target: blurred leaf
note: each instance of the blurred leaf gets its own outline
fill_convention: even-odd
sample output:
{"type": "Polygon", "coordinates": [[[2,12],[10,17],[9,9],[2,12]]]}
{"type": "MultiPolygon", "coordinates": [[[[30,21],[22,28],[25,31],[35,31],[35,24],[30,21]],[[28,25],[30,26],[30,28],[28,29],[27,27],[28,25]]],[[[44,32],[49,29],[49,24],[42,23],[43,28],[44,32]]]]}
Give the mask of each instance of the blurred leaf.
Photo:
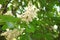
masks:
{"type": "Polygon", "coordinates": [[[2,28],[4,30],[6,30],[8,27],[6,23],[2,28]]]}
{"type": "Polygon", "coordinates": [[[14,23],[18,21],[20,21],[20,19],[10,16],[4,15],[0,15],[0,19],[1,19],[7,22],[14,22],[14,23]]]}
{"type": "Polygon", "coordinates": [[[3,4],[5,0],[0,0],[0,4],[3,4]]]}
{"type": "Polygon", "coordinates": [[[32,34],[35,30],[34,26],[30,25],[29,24],[27,28],[26,26],[26,32],[31,33],[32,31],[32,34]]]}

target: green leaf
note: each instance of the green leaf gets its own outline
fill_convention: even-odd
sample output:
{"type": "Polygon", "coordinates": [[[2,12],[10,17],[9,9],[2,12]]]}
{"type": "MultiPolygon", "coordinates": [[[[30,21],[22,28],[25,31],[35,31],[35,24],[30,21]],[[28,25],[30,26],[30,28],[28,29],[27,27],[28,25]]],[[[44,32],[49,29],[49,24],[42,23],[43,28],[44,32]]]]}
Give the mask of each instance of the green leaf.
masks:
{"type": "Polygon", "coordinates": [[[6,22],[0,19],[0,25],[4,25],[6,22]]]}
{"type": "Polygon", "coordinates": [[[53,40],[53,35],[50,33],[46,33],[45,36],[46,40],[53,40]]]}
{"type": "Polygon", "coordinates": [[[0,15],[0,19],[4,20],[6,22],[15,22],[13,23],[20,21],[20,20],[21,19],[10,16],[6,15],[0,15]]]}
{"type": "Polygon", "coordinates": [[[8,27],[6,23],[2,28],[4,30],[6,30],[8,27]]]}
{"type": "Polygon", "coordinates": [[[31,40],[31,38],[29,34],[27,33],[24,35],[20,36],[20,40],[31,40]]]}
{"type": "Polygon", "coordinates": [[[31,33],[32,32],[33,34],[35,30],[34,26],[30,25],[29,24],[27,28],[26,26],[26,32],[31,33]]]}
{"type": "Polygon", "coordinates": [[[5,0],[0,0],[0,4],[3,4],[5,0]]]}

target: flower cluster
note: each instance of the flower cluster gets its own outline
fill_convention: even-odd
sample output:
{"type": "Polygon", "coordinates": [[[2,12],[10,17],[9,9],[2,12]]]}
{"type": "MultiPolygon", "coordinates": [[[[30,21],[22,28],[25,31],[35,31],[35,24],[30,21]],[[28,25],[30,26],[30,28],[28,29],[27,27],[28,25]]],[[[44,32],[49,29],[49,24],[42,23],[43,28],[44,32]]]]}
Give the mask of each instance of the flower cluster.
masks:
{"type": "Polygon", "coordinates": [[[8,40],[12,40],[20,35],[21,35],[25,28],[21,28],[21,30],[16,29],[10,30],[7,31],[1,34],[1,36],[6,36],[4,37],[8,40]]]}
{"type": "Polygon", "coordinates": [[[25,12],[23,14],[19,15],[16,16],[22,19],[22,20],[27,22],[28,23],[32,21],[32,19],[36,18],[37,17],[37,13],[35,13],[39,10],[30,2],[28,3],[28,7],[27,7],[25,12]]]}

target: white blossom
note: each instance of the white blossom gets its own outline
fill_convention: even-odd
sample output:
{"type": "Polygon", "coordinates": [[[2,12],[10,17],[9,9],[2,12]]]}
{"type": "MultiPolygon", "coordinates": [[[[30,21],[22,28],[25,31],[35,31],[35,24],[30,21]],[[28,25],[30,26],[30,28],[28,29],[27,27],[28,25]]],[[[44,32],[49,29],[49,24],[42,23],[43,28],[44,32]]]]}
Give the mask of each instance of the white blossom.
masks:
{"type": "Polygon", "coordinates": [[[56,30],[57,30],[58,26],[56,25],[54,25],[53,29],[56,30]]]}
{"type": "Polygon", "coordinates": [[[10,30],[5,32],[1,34],[1,36],[5,36],[6,40],[11,40],[15,39],[16,40],[15,38],[22,34],[22,32],[26,29],[24,28],[19,29],[21,30],[16,29],[10,30]]]}
{"type": "Polygon", "coordinates": [[[19,15],[17,13],[17,17],[22,19],[22,20],[27,22],[28,23],[32,21],[33,19],[37,17],[37,13],[38,9],[30,2],[28,3],[28,7],[27,7],[25,12],[23,14],[19,15]]]}
{"type": "Polygon", "coordinates": [[[1,3],[0,6],[0,10],[2,6],[2,5],[1,3]]]}
{"type": "Polygon", "coordinates": [[[8,15],[13,16],[12,11],[8,11],[3,15],[8,15]]]}

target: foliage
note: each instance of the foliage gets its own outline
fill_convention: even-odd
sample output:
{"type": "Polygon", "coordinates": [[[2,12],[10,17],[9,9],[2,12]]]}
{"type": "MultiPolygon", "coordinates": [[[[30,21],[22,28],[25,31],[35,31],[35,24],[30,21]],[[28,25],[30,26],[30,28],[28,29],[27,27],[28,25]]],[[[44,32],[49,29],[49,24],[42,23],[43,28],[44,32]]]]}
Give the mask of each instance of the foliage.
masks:
{"type": "MultiPolygon", "coordinates": [[[[18,29],[19,28],[19,25],[21,28],[25,28],[24,32],[22,33],[22,35],[20,35],[18,37],[20,37],[20,39],[19,38],[17,38],[17,40],[60,40],[60,22],[59,21],[60,21],[60,15],[59,14],[60,13],[59,11],[60,11],[58,8],[59,11],[58,12],[56,6],[58,7],[59,6],[60,7],[60,1],[59,0],[20,0],[19,2],[18,0],[0,0],[0,3],[2,6],[0,10],[0,29],[2,32],[5,32],[8,27],[10,29],[13,30],[14,28],[17,28],[18,29]],[[37,13],[39,15],[37,17],[38,17],[38,19],[37,18],[34,18],[32,22],[29,22],[29,24],[26,23],[26,22],[21,20],[20,18],[18,18],[16,14],[23,14],[25,11],[24,11],[26,6],[27,8],[29,1],[31,1],[33,3],[33,5],[35,5],[40,10],[37,13]],[[7,11],[10,11],[11,9],[13,16],[10,15],[4,15],[7,11]],[[57,29],[52,28],[54,27],[54,25],[57,25],[58,27],[57,29]],[[9,4],[11,4],[10,6],[9,4]],[[20,11],[18,12],[18,11],[20,11]],[[9,6],[8,6],[9,5],[9,6]],[[21,8],[20,7],[21,7],[21,8]]],[[[0,38],[1,39],[1,38],[0,38]]],[[[4,39],[3,40],[4,40],[4,39]]]]}

